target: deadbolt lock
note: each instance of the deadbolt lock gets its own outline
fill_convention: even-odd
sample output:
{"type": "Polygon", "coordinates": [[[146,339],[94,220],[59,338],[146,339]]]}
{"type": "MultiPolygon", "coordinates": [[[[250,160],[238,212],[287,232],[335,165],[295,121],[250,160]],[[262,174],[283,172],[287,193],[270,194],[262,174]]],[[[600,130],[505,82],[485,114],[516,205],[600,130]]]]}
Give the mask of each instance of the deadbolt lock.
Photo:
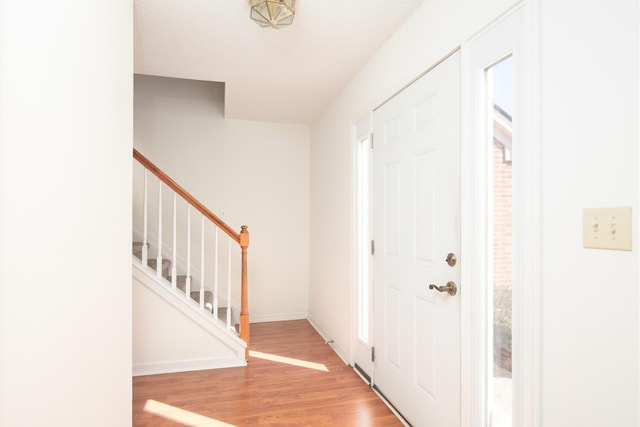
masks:
{"type": "Polygon", "coordinates": [[[457,261],[456,255],[452,253],[449,253],[445,261],[446,261],[448,265],[452,267],[456,265],[457,261]]]}

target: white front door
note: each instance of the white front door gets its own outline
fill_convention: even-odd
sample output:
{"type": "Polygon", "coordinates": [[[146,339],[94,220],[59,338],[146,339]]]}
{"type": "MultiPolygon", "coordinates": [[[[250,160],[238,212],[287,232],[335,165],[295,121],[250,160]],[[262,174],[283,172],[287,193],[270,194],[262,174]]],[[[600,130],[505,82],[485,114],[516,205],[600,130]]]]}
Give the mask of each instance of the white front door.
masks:
{"type": "Polygon", "coordinates": [[[373,263],[375,362],[373,384],[409,422],[415,426],[458,427],[460,423],[460,218],[459,142],[460,138],[460,53],[455,53],[374,112],[373,191],[373,237],[375,244],[373,263]],[[451,281],[457,285],[457,293],[453,295],[430,288],[431,284],[442,287],[451,281]],[[453,267],[446,262],[449,252],[459,258],[453,267]]]}

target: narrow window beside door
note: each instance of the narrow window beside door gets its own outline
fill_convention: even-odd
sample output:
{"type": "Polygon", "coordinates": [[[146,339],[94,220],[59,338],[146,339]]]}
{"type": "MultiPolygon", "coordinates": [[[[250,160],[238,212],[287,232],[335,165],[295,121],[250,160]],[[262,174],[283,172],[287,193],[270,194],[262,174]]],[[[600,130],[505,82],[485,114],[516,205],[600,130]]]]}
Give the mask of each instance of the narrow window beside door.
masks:
{"type": "Polygon", "coordinates": [[[513,270],[512,207],[513,189],[511,156],[513,137],[512,133],[513,93],[512,60],[510,56],[491,67],[486,72],[488,91],[491,97],[488,120],[491,166],[491,199],[489,205],[493,211],[492,220],[491,259],[492,283],[489,294],[490,320],[489,330],[492,337],[489,358],[490,392],[489,423],[491,427],[512,427],[512,308],[513,270]]]}
{"type": "Polygon", "coordinates": [[[371,240],[370,205],[370,164],[371,160],[370,137],[359,140],[357,154],[359,179],[358,180],[358,208],[359,216],[358,227],[359,249],[358,249],[360,260],[358,264],[360,269],[359,273],[358,296],[358,338],[366,345],[370,346],[371,324],[371,282],[370,275],[371,269],[370,258],[373,253],[373,241],[371,240]]]}

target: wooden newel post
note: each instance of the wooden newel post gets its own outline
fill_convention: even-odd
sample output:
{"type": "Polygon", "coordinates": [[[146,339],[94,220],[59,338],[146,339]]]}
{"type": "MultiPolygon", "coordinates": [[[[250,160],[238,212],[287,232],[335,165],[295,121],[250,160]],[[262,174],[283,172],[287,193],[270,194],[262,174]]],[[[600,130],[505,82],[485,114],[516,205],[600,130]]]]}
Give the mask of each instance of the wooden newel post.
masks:
{"type": "Polygon", "coordinates": [[[248,293],[247,266],[247,249],[249,245],[249,233],[246,225],[241,226],[240,243],[242,253],[241,290],[241,300],[240,323],[240,338],[244,340],[247,344],[245,355],[245,360],[249,362],[249,343],[250,339],[249,328],[248,293]]]}

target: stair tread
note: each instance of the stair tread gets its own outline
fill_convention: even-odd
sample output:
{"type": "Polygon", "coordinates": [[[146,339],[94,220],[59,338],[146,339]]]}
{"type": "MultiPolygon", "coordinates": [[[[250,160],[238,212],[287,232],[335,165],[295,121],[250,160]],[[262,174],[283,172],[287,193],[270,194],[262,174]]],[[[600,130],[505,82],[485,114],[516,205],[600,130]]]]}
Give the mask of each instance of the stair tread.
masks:
{"type": "Polygon", "coordinates": [[[186,286],[186,282],[187,276],[183,275],[179,275],[177,276],[176,277],[176,284],[177,288],[181,290],[183,292],[185,292],[186,286]]]}
{"type": "MultiPolygon", "coordinates": [[[[170,270],[171,260],[167,259],[162,259],[162,266],[161,273],[163,277],[168,278],[169,278],[170,274],[170,270]]],[[[152,268],[153,270],[157,270],[157,259],[155,258],[151,258],[147,260],[147,262],[148,266],[152,268]]]]}
{"type": "MultiPolygon", "coordinates": [[[[143,243],[141,242],[134,242],[136,241],[132,242],[132,251],[133,255],[140,259],[142,258],[142,251],[143,243]]],[[[149,244],[147,244],[147,247],[149,247],[149,244]]]]}
{"type": "MultiPolygon", "coordinates": [[[[157,264],[157,259],[155,258],[149,258],[148,261],[148,265],[151,266],[155,267],[157,264]]],[[[162,263],[163,268],[167,268],[170,266],[171,262],[169,259],[164,259],[163,258],[162,263]]]]}

